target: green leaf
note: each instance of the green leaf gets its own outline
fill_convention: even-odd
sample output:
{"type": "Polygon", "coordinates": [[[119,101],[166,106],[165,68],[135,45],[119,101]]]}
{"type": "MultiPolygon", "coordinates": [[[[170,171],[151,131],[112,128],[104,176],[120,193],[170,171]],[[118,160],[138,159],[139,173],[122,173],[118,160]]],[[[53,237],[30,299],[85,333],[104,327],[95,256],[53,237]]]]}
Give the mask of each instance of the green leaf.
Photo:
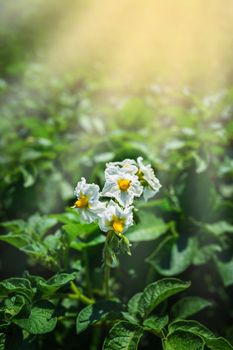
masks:
{"type": "Polygon", "coordinates": [[[30,282],[27,279],[23,278],[12,277],[12,278],[7,279],[0,282],[0,298],[4,297],[10,294],[12,295],[15,294],[20,294],[24,296],[28,299],[31,300],[34,294],[34,290],[33,292],[30,282]]]}
{"type": "Polygon", "coordinates": [[[205,342],[209,349],[214,350],[233,350],[233,346],[225,339],[221,337],[217,337],[219,338],[205,339],[205,342]]]}
{"type": "Polygon", "coordinates": [[[143,323],[144,328],[147,330],[152,330],[157,333],[160,333],[162,329],[166,326],[169,320],[168,316],[167,315],[165,316],[159,317],[155,315],[151,315],[153,316],[148,317],[143,323]]]}
{"type": "Polygon", "coordinates": [[[199,336],[202,336],[210,338],[214,337],[214,333],[212,332],[207,328],[203,325],[196,321],[192,320],[178,320],[169,324],[169,334],[171,334],[176,331],[181,331],[190,332],[199,336]]]}
{"type": "Polygon", "coordinates": [[[171,312],[172,318],[180,319],[184,319],[194,314],[195,314],[205,308],[212,305],[213,304],[209,301],[205,299],[199,297],[195,297],[189,296],[191,297],[186,297],[181,299],[176,303],[172,306],[171,312]]]}
{"type": "Polygon", "coordinates": [[[76,273],[69,273],[71,274],[65,273],[62,273],[55,275],[48,280],[47,281],[43,279],[40,278],[38,281],[38,285],[37,287],[42,293],[47,295],[51,295],[58,291],[58,290],[66,285],[70,282],[74,280],[76,276],[76,273]]]}
{"type": "Polygon", "coordinates": [[[131,314],[127,312],[121,312],[121,314],[123,317],[123,319],[132,324],[138,324],[136,325],[140,324],[139,320],[134,316],[131,314]]]}
{"type": "Polygon", "coordinates": [[[31,216],[28,221],[27,227],[29,231],[29,233],[33,232],[42,237],[43,237],[45,233],[47,233],[48,230],[57,224],[57,220],[56,219],[43,215],[45,216],[41,216],[38,214],[34,214],[36,215],[31,216]]]}
{"type": "Polygon", "coordinates": [[[26,235],[19,233],[20,234],[14,233],[10,233],[5,235],[0,235],[0,240],[10,244],[11,245],[17,248],[21,248],[26,246],[29,242],[29,237],[26,235]]]}
{"type": "Polygon", "coordinates": [[[67,212],[63,213],[55,214],[50,215],[50,217],[55,219],[60,222],[67,225],[73,223],[76,225],[79,220],[79,215],[78,217],[77,212],[70,208],[69,209],[68,207],[67,212]]]}
{"type": "Polygon", "coordinates": [[[167,337],[164,343],[165,347],[165,350],[203,350],[204,348],[204,343],[200,338],[195,335],[181,331],[178,331],[167,337]]]}
{"type": "Polygon", "coordinates": [[[91,233],[95,231],[98,227],[99,226],[93,223],[91,224],[87,224],[75,223],[77,224],[70,223],[72,224],[67,224],[63,226],[63,228],[68,235],[70,242],[77,238],[78,237],[84,239],[91,233]]]}
{"type": "Polygon", "coordinates": [[[111,301],[101,301],[91,305],[89,305],[83,309],[82,309],[78,315],[76,322],[76,330],[78,334],[84,331],[90,326],[98,322],[98,321],[102,321],[114,314],[120,312],[122,308],[121,304],[111,301]]]}
{"type": "Polygon", "coordinates": [[[233,225],[232,225],[225,221],[221,221],[211,224],[205,224],[204,227],[206,231],[213,234],[217,236],[221,235],[225,233],[233,233],[233,225]]]}
{"type": "Polygon", "coordinates": [[[169,325],[169,332],[168,336],[178,331],[182,331],[185,332],[190,333],[199,337],[203,340],[210,350],[233,350],[233,346],[225,339],[221,337],[215,337],[215,335],[207,328],[201,324],[195,321],[176,321],[169,325]]]}
{"type": "Polygon", "coordinates": [[[31,310],[30,314],[28,318],[18,318],[14,319],[14,323],[16,324],[31,334],[44,334],[50,332],[56,327],[57,319],[56,317],[53,317],[54,310],[54,306],[53,304],[49,302],[41,301],[34,305],[31,310]]]}
{"type": "Polygon", "coordinates": [[[105,242],[105,236],[99,233],[95,233],[94,231],[93,235],[89,235],[87,239],[85,241],[81,241],[77,239],[77,241],[75,241],[71,242],[70,247],[76,250],[81,251],[89,247],[91,247],[96,246],[105,242]]]}
{"type": "Polygon", "coordinates": [[[8,221],[1,223],[1,226],[8,228],[8,230],[13,231],[20,231],[25,229],[26,225],[26,223],[22,220],[11,220],[13,221],[8,221]]]}
{"type": "Polygon", "coordinates": [[[35,174],[30,173],[25,167],[20,167],[20,170],[23,176],[23,178],[24,184],[23,184],[25,188],[32,186],[35,182],[35,174]]]}
{"type": "Polygon", "coordinates": [[[4,311],[6,319],[8,320],[20,313],[23,308],[27,303],[27,302],[24,296],[20,295],[14,295],[16,296],[12,296],[12,297],[5,300],[5,309],[4,311]]]}
{"type": "Polygon", "coordinates": [[[136,294],[129,300],[128,305],[128,311],[131,315],[136,316],[136,315],[138,311],[139,303],[139,301],[142,295],[142,293],[141,292],[136,294]]]}
{"type": "Polygon", "coordinates": [[[158,305],[171,296],[185,290],[190,286],[190,282],[184,282],[178,279],[172,278],[165,278],[151,284],[146,287],[143,292],[140,298],[139,303],[139,307],[138,312],[141,317],[145,319],[158,305]]]}
{"type": "Polygon", "coordinates": [[[36,241],[33,243],[21,248],[22,251],[29,256],[30,256],[34,259],[40,259],[42,263],[43,262],[46,262],[49,257],[47,248],[41,243],[36,241]]]}
{"type": "Polygon", "coordinates": [[[129,241],[134,242],[149,241],[154,240],[158,238],[166,232],[168,228],[168,225],[161,219],[150,213],[142,212],[139,215],[140,223],[128,230],[126,234],[129,240],[129,241]]]}
{"type": "Polygon", "coordinates": [[[73,224],[68,224],[63,226],[63,228],[66,232],[68,234],[68,238],[70,243],[70,247],[77,250],[81,251],[89,247],[94,246],[101,244],[105,241],[105,238],[98,228],[98,225],[94,224],[80,224],[82,223],[75,224],[71,223],[73,224]]]}
{"type": "Polygon", "coordinates": [[[133,325],[129,323],[124,321],[120,321],[113,326],[104,342],[103,349],[104,350],[137,350],[139,342],[143,334],[143,329],[137,325],[133,325]]]}
{"type": "Polygon", "coordinates": [[[225,286],[227,287],[233,284],[233,258],[228,262],[223,262],[215,258],[215,262],[217,267],[217,269],[220,275],[224,285],[225,286]]]}
{"type": "Polygon", "coordinates": [[[201,265],[207,263],[215,254],[216,253],[221,251],[222,249],[220,245],[214,244],[211,244],[203,246],[198,246],[196,247],[196,251],[194,255],[193,262],[194,265],[201,265]]]}
{"type": "Polygon", "coordinates": [[[196,241],[194,238],[190,238],[187,243],[187,246],[183,250],[179,250],[176,239],[172,237],[165,239],[154,252],[154,253],[145,260],[152,265],[156,270],[158,272],[162,275],[167,276],[172,276],[177,275],[187,269],[192,262],[196,248],[196,241]],[[165,266],[169,263],[169,267],[165,266]]]}

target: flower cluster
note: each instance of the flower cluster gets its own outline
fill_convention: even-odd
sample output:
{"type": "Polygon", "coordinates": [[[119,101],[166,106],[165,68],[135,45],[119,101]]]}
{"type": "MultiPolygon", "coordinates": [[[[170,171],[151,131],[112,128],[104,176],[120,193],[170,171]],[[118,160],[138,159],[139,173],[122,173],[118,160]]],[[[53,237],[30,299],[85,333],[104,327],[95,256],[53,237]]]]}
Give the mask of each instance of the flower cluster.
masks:
{"type": "Polygon", "coordinates": [[[77,199],[73,206],[75,207],[83,219],[89,223],[94,222],[98,222],[100,229],[104,232],[114,232],[118,237],[122,237],[122,235],[129,227],[133,225],[133,205],[134,199],[143,195],[144,200],[147,200],[155,195],[159,190],[161,186],[159,181],[155,175],[151,165],[145,165],[141,156],[136,161],[131,159],[127,159],[121,162],[111,162],[106,164],[105,175],[105,184],[101,193],[99,186],[95,184],[88,184],[83,177],[77,185],[74,192],[77,199]]]}

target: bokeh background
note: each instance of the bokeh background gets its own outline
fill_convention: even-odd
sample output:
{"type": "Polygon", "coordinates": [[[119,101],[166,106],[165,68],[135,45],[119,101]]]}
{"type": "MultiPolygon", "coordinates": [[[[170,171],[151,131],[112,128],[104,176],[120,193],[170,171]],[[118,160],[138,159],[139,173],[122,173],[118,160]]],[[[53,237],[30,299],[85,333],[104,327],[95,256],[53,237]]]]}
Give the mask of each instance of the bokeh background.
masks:
{"type": "MultiPolygon", "coordinates": [[[[33,213],[48,214],[62,212],[74,202],[73,188],[82,175],[103,185],[103,170],[106,162],[141,155],[152,163],[163,186],[157,202],[148,209],[152,212],[176,223],[176,229],[184,238],[195,233],[189,219],[209,223],[223,220],[232,225],[233,164],[232,160],[233,112],[233,3],[229,1],[211,0],[152,0],[99,1],[95,0],[7,0],[0,0],[0,217],[1,221],[28,219],[33,213]]],[[[231,288],[233,267],[232,252],[232,240],[225,238],[226,249],[220,257],[227,265],[227,273],[231,282],[224,286],[221,281],[221,274],[212,263],[199,267],[198,275],[209,276],[204,282],[197,274],[196,268],[191,267],[184,273],[183,278],[194,277],[193,292],[214,299],[217,306],[207,317],[208,326],[230,339],[232,335],[231,288]]],[[[19,275],[26,269],[47,276],[49,271],[39,265],[32,265],[21,252],[1,241],[0,248],[0,270],[1,278],[19,275]]],[[[141,271],[142,280],[133,282],[131,287],[121,291],[122,295],[139,288],[138,283],[144,285],[144,271],[137,256],[143,259],[150,253],[150,243],[144,243],[135,253],[130,262],[126,258],[124,272],[121,277],[123,284],[129,279],[129,270],[133,281],[135,270],[141,271]]],[[[203,237],[204,243],[209,243],[209,238],[203,237]]]]}

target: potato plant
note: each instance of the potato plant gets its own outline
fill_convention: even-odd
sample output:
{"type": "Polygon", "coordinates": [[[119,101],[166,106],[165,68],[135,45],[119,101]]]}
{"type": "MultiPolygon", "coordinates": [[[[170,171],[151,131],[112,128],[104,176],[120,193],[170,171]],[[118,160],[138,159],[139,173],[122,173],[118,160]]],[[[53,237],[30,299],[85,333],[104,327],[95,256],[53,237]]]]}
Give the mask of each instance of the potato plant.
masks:
{"type": "MultiPolygon", "coordinates": [[[[88,52],[87,67],[80,62],[70,69],[58,70],[46,61],[46,53],[50,53],[51,35],[54,39],[70,21],[65,8],[75,17],[74,5],[82,13],[91,1],[0,0],[0,205],[0,350],[193,350],[233,350],[233,344],[233,237],[233,184],[233,149],[233,107],[232,62],[227,69],[228,81],[222,73],[220,88],[210,88],[203,82],[190,81],[186,86],[153,75],[138,82],[114,80],[101,61],[103,52],[95,56],[96,62],[92,62],[92,51],[88,52]]],[[[227,6],[222,5],[221,19],[228,11],[227,6]]],[[[205,33],[212,32],[205,22],[205,33]]],[[[144,79],[144,65],[139,65],[144,79]]],[[[215,28],[224,27],[213,21],[215,28]]],[[[206,45],[208,53],[212,51],[210,46],[206,45]]],[[[217,79],[211,82],[219,87],[217,79]]],[[[220,36],[213,41],[220,43],[220,36]]],[[[170,46],[166,40],[164,48],[170,46]]]]}
{"type": "MultiPolygon", "coordinates": [[[[3,222],[6,232],[0,236],[0,240],[9,243],[27,255],[31,264],[39,263],[51,272],[49,279],[25,271],[23,277],[10,277],[0,282],[1,312],[1,349],[42,349],[47,346],[48,336],[52,346],[75,348],[76,341],[92,349],[102,348],[108,350],[148,348],[153,344],[165,350],[200,349],[233,349],[232,345],[224,337],[216,335],[203,324],[190,318],[204,309],[213,307],[213,301],[186,292],[192,282],[173,277],[185,272],[191,264],[200,266],[212,260],[222,280],[222,285],[231,285],[230,263],[220,262],[217,255],[226,245],[225,237],[233,231],[231,225],[224,221],[205,223],[194,217],[187,218],[194,227],[199,229],[193,235],[189,235],[181,245],[176,221],[152,213],[151,208],[158,207],[160,213],[172,212],[183,216],[176,194],[170,192],[170,196],[154,199],[164,187],[157,178],[151,165],[146,163],[141,156],[137,158],[107,163],[104,173],[104,182],[102,191],[97,184],[87,182],[84,177],[78,182],[74,192],[76,198],[73,205],[64,213],[45,215],[34,214],[26,221],[20,219],[3,222]],[[139,265],[141,261],[140,244],[147,243],[143,250],[151,252],[145,259],[148,272],[143,271],[144,280],[141,286],[123,295],[118,277],[122,264],[131,265],[127,262],[134,254],[139,265]],[[198,232],[215,238],[207,244],[203,244],[198,232]],[[70,344],[64,344],[75,329],[77,335],[70,344]],[[83,338],[89,330],[91,336],[90,340],[83,338]],[[172,297],[179,293],[183,293],[179,299],[172,297]],[[150,344],[148,336],[153,337],[150,344]]],[[[128,272],[128,278],[124,281],[130,290],[129,279],[137,279],[137,264],[135,270],[128,272]]],[[[212,280],[203,280],[207,284],[212,280]]]]}

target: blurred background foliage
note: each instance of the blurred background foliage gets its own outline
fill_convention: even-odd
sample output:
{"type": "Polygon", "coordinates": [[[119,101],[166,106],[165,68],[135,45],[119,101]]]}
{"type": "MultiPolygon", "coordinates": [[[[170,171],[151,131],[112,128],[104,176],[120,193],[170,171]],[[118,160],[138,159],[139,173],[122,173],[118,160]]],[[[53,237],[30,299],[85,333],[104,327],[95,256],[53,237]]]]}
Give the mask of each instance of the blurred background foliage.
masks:
{"type": "MultiPolygon", "coordinates": [[[[0,272],[2,278],[19,275],[26,269],[47,277],[50,273],[44,261],[54,270],[53,264],[62,248],[62,236],[60,227],[52,239],[50,228],[59,223],[68,224],[65,231],[72,236],[72,226],[76,220],[72,212],[63,212],[74,203],[73,188],[82,175],[103,186],[103,172],[106,162],[141,156],[152,163],[163,187],[156,199],[146,204],[141,202],[137,204],[143,214],[136,217],[137,225],[127,234],[133,244],[132,257],[123,257],[120,271],[114,273],[121,283],[111,286],[126,299],[147,283],[158,277],[178,275],[184,279],[192,280],[192,292],[215,301],[215,306],[204,319],[208,326],[232,340],[232,302],[231,298],[233,279],[232,241],[233,223],[232,215],[233,173],[232,147],[233,135],[233,98],[232,53],[233,9],[232,4],[213,1],[168,2],[165,6],[160,0],[157,5],[150,1],[146,6],[142,1],[110,2],[100,5],[98,1],[65,0],[53,1],[1,0],[0,5],[0,72],[0,218],[3,223],[0,250],[0,272]],[[25,237],[25,224],[28,220],[27,236],[38,230],[41,240],[35,249],[25,237]],[[23,253],[9,246],[7,242],[22,249],[23,253]],[[33,256],[39,264],[31,264],[33,256]]],[[[93,255],[92,266],[94,279],[101,264],[102,239],[97,238],[94,244],[85,243],[93,255]]],[[[80,252],[84,247],[75,242],[72,247],[80,252]]]]}

